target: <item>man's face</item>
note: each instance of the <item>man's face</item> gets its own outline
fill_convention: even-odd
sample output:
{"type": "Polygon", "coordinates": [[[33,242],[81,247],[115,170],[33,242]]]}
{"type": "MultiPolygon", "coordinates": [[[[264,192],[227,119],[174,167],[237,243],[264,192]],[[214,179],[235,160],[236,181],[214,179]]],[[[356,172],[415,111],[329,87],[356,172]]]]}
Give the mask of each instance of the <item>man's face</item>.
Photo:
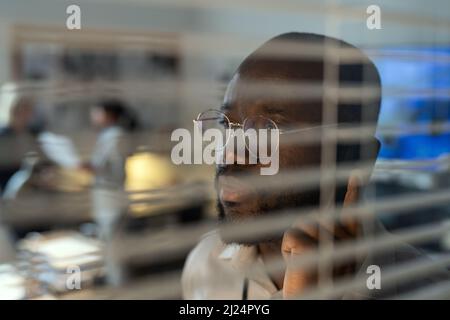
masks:
{"type": "Polygon", "coordinates": [[[91,111],[90,118],[91,116],[91,121],[95,129],[99,129],[100,130],[112,125],[115,122],[112,116],[106,112],[103,108],[99,107],[94,107],[91,111]]]}
{"type": "MultiPolygon", "coordinates": [[[[239,177],[243,175],[258,175],[264,185],[270,185],[271,181],[277,179],[277,175],[260,176],[261,164],[235,164],[231,165],[218,165],[216,172],[216,186],[218,194],[218,206],[225,219],[232,222],[237,222],[243,219],[257,217],[281,209],[313,206],[318,204],[319,198],[319,190],[309,190],[298,188],[298,190],[282,191],[272,190],[268,192],[259,192],[251,185],[239,177]]],[[[243,76],[238,72],[230,82],[226,92],[222,109],[231,122],[242,124],[247,117],[260,116],[273,120],[280,129],[289,128],[295,128],[318,125],[321,121],[321,103],[317,101],[303,101],[297,98],[288,97],[284,98],[269,98],[270,94],[259,97],[249,93],[249,88],[256,83],[280,86],[291,80],[285,77],[264,76],[260,74],[256,76],[248,75],[243,76]]],[[[279,158],[279,174],[291,170],[315,167],[320,163],[320,145],[283,143],[286,135],[280,135],[279,158]]]]}

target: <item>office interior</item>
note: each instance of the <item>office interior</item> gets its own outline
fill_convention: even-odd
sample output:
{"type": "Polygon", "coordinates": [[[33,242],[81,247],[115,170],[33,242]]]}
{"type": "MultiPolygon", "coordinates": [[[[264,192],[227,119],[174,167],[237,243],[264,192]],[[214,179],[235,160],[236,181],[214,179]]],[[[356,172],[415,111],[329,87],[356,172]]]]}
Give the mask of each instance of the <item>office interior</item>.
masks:
{"type": "MultiPolygon", "coordinates": [[[[182,299],[181,274],[186,258],[201,236],[217,226],[217,196],[214,183],[215,166],[207,164],[176,165],[170,156],[175,143],[170,137],[177,128],[193,129],[193,121],[202,111],[220,108],[229,81],[242,60],[262,43],[279,34],[293,31],[323,34],[347,41],[364,51],[375,63],[381,76],[383,92],[378,126],[396,129],[376,132],[382,145],[370,179],[369,196],[381,222],[390,233],[400,235],[425,226],[445,226],[450,220],[450,6],[448,0],[418,1],[315,0],[241,1],[79,0],[77,4],[81,10],[81,29],[68,30],[66,9],[72,1],[41,0],[32,2],[0,0],[0,179],[0,299],[182,299]],[[87,166],[99,150],[99,134],[93,110],[104,101],[120,102],[127,121],[120,139],[121,171],[106,170],[102,178],[87,166]],[[381,9],[381,29],[368,29],[366,8],[376,2],[381,9]],[[8,131],[14,117],[26,118],[28,128],[19,135],[8,131]],[[68,285],[76,272],[81,272],[81,284],[68,285]],[[390,205],[403,214],[392,214],[390,205]],[[106,187],[112,179],[114,187],[106,187]]],[[[417,247],[436,259],[447,258],[450,251],[450,234],[450,229],[417,242],[417,247]]]]}

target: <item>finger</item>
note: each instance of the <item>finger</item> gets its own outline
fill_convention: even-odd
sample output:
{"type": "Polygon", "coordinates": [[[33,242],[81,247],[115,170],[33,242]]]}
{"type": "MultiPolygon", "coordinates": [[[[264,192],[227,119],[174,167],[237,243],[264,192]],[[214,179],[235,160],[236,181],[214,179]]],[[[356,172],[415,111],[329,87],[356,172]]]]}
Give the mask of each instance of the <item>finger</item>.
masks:
{"type": "Polygon", "coordinates": [[[317,272],[313,270],[304,270],[293,267],[290,267],[288,262],[288,265],[286,269],[285,274],[283,285],[283,298],[285,299],[294,298],[300,293],[304,290],[312,285],[317,282],[317,272]]]}
{"type": "Polygon", "coordinates": [[[344,208],[354,204],[358,201],[359,197],[359,192],[361,185],[359,177],[357,174],[352,174],[349,179],[349,181],[347,185],[347,189],[343,204],[344,208]]]}
{"type": "MultiPolygon", "coordinates": [[[[362,185],[362,180],[358,172],[354,171],[350,176],[344,201],[343,206],[344,209],[354,205],[358,202],[360,194],[360,189],[362,185]]],[[[348,231],[352,237],[356,236],[358,229],[358,223],[356,219],[350,218],[345,219],[341,219],[343,220],[337,223],[346,228],[342,228],[348,231]]]]}
{"type": "Polygon", "coordinates": [[[342,234],[338,234],[332,230],[329,230],[325,228],[322,228],[322,234],[319,234],[318,226],[317,225],[314,231],[315,232],[307,231],[303,229],[295,227],[291,228],[287,231],[285,233],[283,238],[282,247],[283,254],[289,254],[293,253],[298,254],[303,253],[305,250],[317,248],[320,240],[320,236],[322,236],[333,239],[336,241],[341,240],[342,234]]]}
{"type": "Polygon", "coordinates": [[[353,221],[347,221],[345,222],[341,221],[337,221],[336,224],[335,231],[337,235],[341,240],[346,239],[352,239],[355,237],[355,233],[354,226],[355,221],[351,220],[353,221]]]}
{"type": "Polygon", "coordinates": [[[295,241],[302,244],[304,246],[316,246],[317,244],[318,238],[310,233],[305,231],[305,230],[298,228],[291,228],[287,231],[286,231],[284,236],[286,240],[290,240],[295,241]]]}

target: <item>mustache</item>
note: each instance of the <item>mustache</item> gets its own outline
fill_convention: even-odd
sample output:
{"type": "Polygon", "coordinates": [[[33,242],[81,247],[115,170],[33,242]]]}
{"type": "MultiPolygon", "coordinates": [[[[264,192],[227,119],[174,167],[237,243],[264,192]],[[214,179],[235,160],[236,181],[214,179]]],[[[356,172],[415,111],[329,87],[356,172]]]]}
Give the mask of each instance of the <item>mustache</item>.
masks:
{"type": "Polygon", "coordinates": [[[256,171],[255,170],[259,167],[256,165],[235,165],[220,164],[216,166],[216,172],[215,174],[216,178],[226,175],[232,176],[247,175],[251,175],[252,173],[256,173],[256,171]]]}
{"type": "Polygon", "coordinates": [[[249,171],[242,168],[244,166],[232,165],[220,165],[216,166],[216,175],[217,177],[225,175],[233,175],[246,174],[244,173],[249,171]]]}
{"type": "Polygon", "coordinates": [[[236,177],[243,176],[247,176],[252,173],[252,169],[251,171],[247,166],[243,165],[226,165],[222,164],[220,165],[216,165],[214,184],[216,190],[218,193],[218,189],[219,177],[224,176],[232,176],[236,177]]]}

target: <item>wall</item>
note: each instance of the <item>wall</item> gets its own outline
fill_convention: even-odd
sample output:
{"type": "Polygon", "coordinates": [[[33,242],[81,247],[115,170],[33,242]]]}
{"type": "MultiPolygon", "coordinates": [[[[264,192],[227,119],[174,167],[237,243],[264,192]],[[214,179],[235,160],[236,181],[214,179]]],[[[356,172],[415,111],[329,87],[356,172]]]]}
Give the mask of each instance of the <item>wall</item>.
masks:
{"type": "Polygon", "coordinates": [[[91,28],[179,32],[182,39],[183,61],[183,90],[186,95],[182,118],[191,119],[197,112],[218,102],[221,92],[216,85],[217,78],[222,74],[234,69],[240,60],[266,39],[283,32],[295,30],[323,33],[340,37],[350,42],[363,47],[370,47],[393,44],[450,43],[450,1],[444,0],[428,1],[425,6],[423,1],[415,0],[403,1],[381,0],[376,1],[368,0],[317,1],[279,0],[275,1],[235,0],[222,1],[210,0],[183,1],[169,0],[86,0],[70,1],[42,0],[36,1],[14,0],[0,0],[0,83],[8,80],[10,72],[9,67],[9,54],[10,50],[9,31],[12,25],[21,23],[60,26],[64,26],[66,17],[65,8],[70,4],[79,4],[82,9],[82,27],[91,28]],[[365,27],[365,8],[370,4],[379,4],[382,10],[383,29],[371,31],[365,27]],[[429,25],[419,24],[413,19],[418,18],[422,21],[427,16],[431,22],[447,20],[445,27],[436,28],[429,25]],[[331,20],[339,12],[345,18],[339,21],[331,20]],[[339,4],[335,8],[324,5],[330,3],[339,4]]]}

